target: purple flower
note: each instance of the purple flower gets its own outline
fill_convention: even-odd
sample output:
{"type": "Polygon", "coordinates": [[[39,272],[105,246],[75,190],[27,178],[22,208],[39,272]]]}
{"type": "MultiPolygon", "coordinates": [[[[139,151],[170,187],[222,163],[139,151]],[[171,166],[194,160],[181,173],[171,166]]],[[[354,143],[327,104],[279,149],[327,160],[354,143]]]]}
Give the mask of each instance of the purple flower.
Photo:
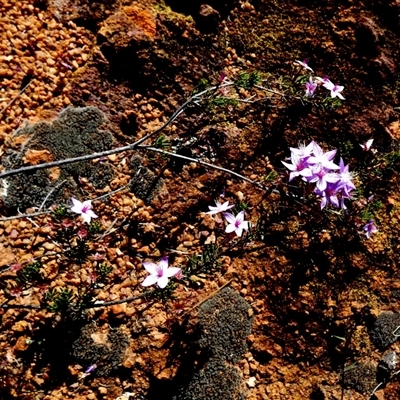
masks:
{"type": "Polygon", "coordinates": [[[308,70],[312,72],[314,72],[308,65],[308,60],[302,60],[304,61],[296,60],[295,59],[295,64],[296,64],[300,65],[303,69],[308,70]]]}
{"type": "Polygon", "coordinates": [[[377,232],[378,230],[374,224],[374,220],[372,218],[364,227],[365,232],[368,239],[370,239],[371,234],[377,232]]]}
{"type": "Polygon", "coordinates": [[[222,212],[224,212],[233,207],[235,206],[233,205],[229,205],[229,203],[227,200],[226,202],[222,204],[217,201],[215,201],[216,207],[212,206],[208,206],[208,208],[211,210],[205,213],[211,215],[216,214],[222,212]]]}
{"type": "Polygon", "coordinates": [[[325,191],[328,183],[336,183],[340,178],[338,174],[330,172],[329,170],[325,168],[321,165],[316,165],[312,167],[311,168],[311,173],[312,173],[311,177],[307,177],[306,180],[309,182],[315,182],[316,184],[317,189],[321,191],[325,191]]]}
{"type": "Polygon", "coordinates": [[[235,232],[237,236],[241,237],[243,232],[243,230],[248,230],[249,228],[249,222],[244,220],[244,211],[240,211],[235,217],[233,214],[229,213],[224,213],[224,216],[228,224],[225,230],[226,234],[227,233],[235,232]]]}
{"type": "Polygon", "coordinates": [[[338,192],[338,184],[336,183],[327,183],[327,188],[323,191],[322,191],[317,188],[315,189],[315,193],[320,196],[322,197],[320,207],[321,205],[321,210],[328,204],[333,204],[336,208],[340,208],[340,205],[338,197],[337,198],[338,192]]]}
{"type": "Polygon", "coordinates": [[[97,366],[98,365],[94,364],[90,366],[86,369],[85,374],[89,374],[93,372],[97,367],[97,366]]]}
{"type": "Polygon", "coordinates": [[[312,142],[313,144],[313,156],[310,157],[307,161],[309,164],[314,165],[319,165],[323,167],[328,169],[333,170],[339,169],[339,166],[335,164],[331,161],[334,157],[336,154],[337,150],[335,149],[326,153],[324,153],[322,149],[316,142],[312,142]]]}
{"type": "Polygon", "coordinates": [[[311,97],[315,96],[314,95],[314,93],[317,87],[317,83],[313,81],[312,76],[310,76],[309,81],[310,82],[306,82],[305,86],[306,92],[306,96],[311,97]]]}
{"type": "Polygon", "coordinates": [[[294,148],[290,147],[290,149],[291,153],[296,155],[302,158],[308,157],[312,155],[313,151],[313,143],[315,142],[311,142],[309,145],[305,146],[305,144],[301,144],[300,143],[299,148],[294,148]]]}
{"type": "Polygon", "coordinates": [[[168,283],[168,278],[172,277],[181,273],[181,268],[173,267],[168,267],[168,257],[164,256],[157,264],[150,262],[143,262],[143,266],[149,274],[146,278],[141,285],[147,287],[145,286],[150,286],[156,283],[162,289],[166,287],[168,283]]]}
{"type": "Polygon", "coordinates": [[[309,165],[307,161],[308,157],[302,157],[298,155],[297,155],[292,152],[291,157],[292,164],[282,161],[281,162],[291,171],[289,177],[289,182],[296,177],[300,175],[304,177],[308,177],[311,176],[310,170],[309,169],[309,165]]]}
{"type": "Polygon", "coordinates": [[[319,77],[315,77],[316,81],[317,81],[323,84],[324,85],[326,83],[330,82],[329,78],[326,76],[323,78],[319,77]]]}
{"type": "Polygon", "coordinates": [[[92,210],[91,200],[84,201],[83,203],[78,200],[74,198],[71,198],[71,202],[73,203],[73,207],[71,207],[71,211],[75,213],[80,214],[85,222],[89,224],[90,224],[91,220],[91,218],[96,218],[98,217],[92,210]]]}
{"type": "Polygon", "coordinates": [[[339,188],[343,190],[347,198],[351,197],[350,196],[350,192],[356,188],[352,181],[353,177],[351,173],[349,171],[349,165],[345,166],[342,158],[340,158],[339,166],[340,170],[338,174],[340,178],[339,184],[339,188]]]}

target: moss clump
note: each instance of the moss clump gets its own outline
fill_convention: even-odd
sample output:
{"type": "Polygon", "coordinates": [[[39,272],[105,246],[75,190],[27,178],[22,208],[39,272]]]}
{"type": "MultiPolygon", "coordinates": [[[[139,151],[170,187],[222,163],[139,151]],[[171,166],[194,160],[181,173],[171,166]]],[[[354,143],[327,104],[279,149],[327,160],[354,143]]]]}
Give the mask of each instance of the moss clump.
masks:
{"type": "Polygon", "coordinates": [[[211,299],[206,302],[200,307],[199,318],[199,322],[202,333],[199,343],[202,348],[206,350],[211,357],[217,357],[221,359],[235,363],[239,361],[247,349],[246,338],[251,332],[252,320],[251,306],[238,294],[230,288],[225,288],[211,299]]]}
{"type": "Polygon", "coordinates": [[[174,400],[245,400],[246,398],[245,391],[242,382],[242,378],[238,370],[238,369],[222,360],[214,357],[207,362],[204,368],[197,372],[192,378],[188,386],[180,392],[174,400]]]}
{"type": "Polygon", "coordinates": [[[349,367],[344,373],[344,383],[345,387],[352,388],[356,390],[361,393],[370,393],[376,387],[377,383],[377,369],[376,365],[369,363],[363,363],[349,367]]]}
{"type": "Polygon", "coordinates": [[[86,324],[81,330],[79,335],[72,345],[71,354],[75,361],[81,364],[86,368],[95,364],[96,368],[93,372],[98,376],[107,376],[121,364],[123,360],[126,348],[129,342],[127,336],[119,330],[110,330],[107,334],[98,330],[95,324],[86,324]]]}
{"type": "MultiPolygon", "coordinates": [[[[375,346],[380,349],[384,349],[386,348],[397,340],[397,336],[392,333],[400,326],[400,313],[388,312],[382,312],[377,318],[372,328],[369,332],[371,339],[375,346]]],[[[399,332],[400,328],[397,332],[397,334],[400,334],[399,332]]]]}

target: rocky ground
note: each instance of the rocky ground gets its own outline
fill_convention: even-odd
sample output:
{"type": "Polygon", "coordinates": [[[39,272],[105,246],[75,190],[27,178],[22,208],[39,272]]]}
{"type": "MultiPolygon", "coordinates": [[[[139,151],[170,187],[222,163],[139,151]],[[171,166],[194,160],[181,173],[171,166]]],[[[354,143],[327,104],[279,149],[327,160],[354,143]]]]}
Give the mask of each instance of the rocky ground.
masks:
{"type": "Polygon", "coordinates": [[[400,128],[398,89],[400,7],[397,1],[368,0],[212,1],[103,0],[3,0],[0,6],[0,149],[3,171],[126,146],[155,131],[142,145],[151,145],[154,150],[139,148],[81,162],[8,177],[1,180],[0,255],[1,276],[0,389],[3,399],[249,399],[369,399],[375,387],[382,382],[372,398],[397,400],[400,395],[397,330],[400,325],[399,238],[400,200],[399,192],[400,128]],[[281,161],[290,156],[290,148],[314,140],[326,150],[336,149],[355,173],[356,192],[345,213],[331,207],[320,210],[319,200],[301,180],[288,181],[288,173],[281,161]],[[344,86],[342,104],[304,98],[303,69],[293,62],[307,58],[316,75],[328,78],[344,86]],[[204,214],[221,194],[251,221],[254,229],[242,239],[224,235],[219,217],[204,214]],[[147,291],[141,284],[147,275],[142,261],[156,261],[167,254],[170,264],[182,268],[184,277],[163,290],[147,291]],[[60,204],[70,207],[69,197],[91,200],[100,225],[91,230],[78,218],[63,219],[60,204]],[[155,148],[210,163],[242,175],[244,179],[197,163],[154,152],[155,148]],[[162,127],[186,100],[208,88],[209,92],[189,104],[174,120],[162,127]],[[378,230],[368,240],[362,227],[373,217],[378,230]],[[374,138],[372,149],[367,151],[359,145],[374,138]],[[48,293],[65,293],[58,303],[48,293]],[[75,308],[66,307],[69,292],[75,308]],[[40,214],[16,219],[19,213],[40,214]],[[90,296],[98,304],[84,303],[90,296]],[[112,273],[100,268],[111,265],[112,273]],[[99,302],[116,302],[104,307],[99,302]]]}

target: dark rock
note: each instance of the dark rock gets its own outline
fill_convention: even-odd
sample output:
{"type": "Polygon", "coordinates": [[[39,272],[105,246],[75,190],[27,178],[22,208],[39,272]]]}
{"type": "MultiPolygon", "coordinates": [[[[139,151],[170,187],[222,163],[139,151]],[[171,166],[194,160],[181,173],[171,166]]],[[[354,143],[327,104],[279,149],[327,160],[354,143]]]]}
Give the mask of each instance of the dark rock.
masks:
{"type": "Polygon", "coordinates": [[[357,42],[356,48],[356,52],[360,55],[370,56],[377,56],[379,52],[379,47],[383,42],[385,36],[383,31],[377,24],[374,20],[366,16],[362,16],[358,21],[358,23],[355,29],[355,34],[357,42]]]}
{"type": "Polygon", "coordinates": [[[396,367],[398,359],[396,352],[390,351],[383,356],[378,365],[378,381],[381,382],[387,383],[390,379],[393,372],[396,367]]]}
{"type": "Polygon", "coordinates": [[[150,170],[142,165],[142,159],[139,155],[134,155],[131,159],[130,165],[132,177],[132,180],[130,185],[130,189],[135,196],[142,199],[146,202],[150,202],[160,191],[164,184],[164,179],[156,175],[150,170]]]}
{"type": "Polygon", "coordinates": [[[65,22],[73,21],[93,31],[96,31],[99,25],[116,6],[116,0],[47,0],[49,11],[59,20],[65,22]]]}
{"type": "Polygon", "coordinates": [[[205,363],[191,376],[188,384],[178,390],[178,394],[172,400],[244,400],[246,396],[245,384],[239,371],[232,363],[238,362],[246,350],[246,338],[251,332],[251,327],[253,319],[251,306],[236,292],[229,287],[222,290],[202,305],[199,311],[199,325],[201,330],[199,343],[206,357],[205,363]]]}
{"type": "Polygon", "coordinates": [[[199,11],[199,15],[196,21],[196,25],[199,30],[203,32],[208,33],[215,32],[218,28],[218,24],[221,19],[219,12],[207,4],[202,4],[199,11]]]}

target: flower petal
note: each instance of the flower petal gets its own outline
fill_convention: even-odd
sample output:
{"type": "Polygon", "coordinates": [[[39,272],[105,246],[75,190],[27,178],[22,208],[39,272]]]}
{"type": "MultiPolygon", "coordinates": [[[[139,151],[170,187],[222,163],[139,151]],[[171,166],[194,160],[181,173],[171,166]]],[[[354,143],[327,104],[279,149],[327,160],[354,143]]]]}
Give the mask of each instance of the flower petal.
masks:
{"type": "Polygon", "coordinates": [[[82,203],[78,200],[72,197],[71,198],[71,202],[73,203],[74,207],[77,207],[82,208],[82,203]]]}
{"type": "Polygon", "coordinates": [[[230,224],[226,227],[225,232],[227,233],[231,233],[235,231],[236,229],[235,225],[234,224],[230,224]]]}
{"type": "Polygon", "coordinates": [[[231,224],[235,224],[236,220],[235,216],[233,214],[229,213],[224,213],[224,216],[227,222],[231,224]]]}
{"type": "Polygon", "coordinates": [[[245,213],[246,212],[242,211],[238,213],[236,217],[236,222],[239,222],[237,223],[242,224],[244,220],[245,213]]]}
{"type": "Polygon", "coordinates": [[[171,267],[166,270],[164,275],[168,277],[169,278],[174,276],[180,273],[181,272],[181,268],[175,267],[171,267]]]}
{"type": "Polygon", "coordinates": [[[152,275],[158,276],[158,267],[155,263],[149,262],[143,262],[142,264],[146,271],[152,275]]]}
{"type": "Polygon", "coordinates": [[[238,237],[241,237],[243,232],[243,228],[240,226],[237,228],[236,228],[235,232],[238,237]]]}
{"type": "Polygon", "coordinates": [[[155,275],[148,275],[145,280],[141,283],[141,285],[147,287],[145,286],[150,286],[156,283],[160,279],[155,275]]]}
{"type": "Polygon", "coordinates": [[[160,277],[159,277],[157,281],[158,286],[162,289],[166,287],[168,283],[168,277],[164,275],[160,277]]]}
{"type": "Polygon", "coordinates": [[[158,264],[158,268],[161,268],[163,272],[163,275],[166,270],[167,270],[168,266],[168,257],[166,256],[164,256],[160,259],[162,260],[159,260],[158,264]]]}

